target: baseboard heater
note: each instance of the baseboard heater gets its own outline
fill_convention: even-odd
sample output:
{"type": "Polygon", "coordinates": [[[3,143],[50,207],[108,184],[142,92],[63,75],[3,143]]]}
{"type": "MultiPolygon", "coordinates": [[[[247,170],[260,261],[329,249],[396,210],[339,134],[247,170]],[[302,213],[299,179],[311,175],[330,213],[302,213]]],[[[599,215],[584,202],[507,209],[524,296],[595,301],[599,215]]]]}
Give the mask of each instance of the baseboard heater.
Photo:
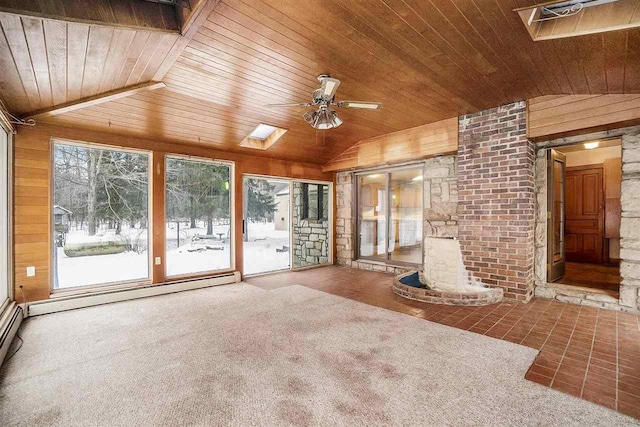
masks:
{"type": "Polygon", "coordinates": [[[5,358],[11,345],[12,341],[16,334],[24,317],[22,308],[14,302],[11,302],[4,312],[4,314],[0,320],[0,366],[5,358]]]}
{"type": "Polygon", "coordinates": [[[29,305],[28,310],[28,316],[34,316],[85,307],[147,297],[215,286],[236,283],[241,281],[241,275],[238,271],[231,273],[214,277],[194,280],[188,280],[163,284],[158,284],[121,290],[106,291],[98,294],[82,295],[77,295],[66,297],[61,297],[45,301],[37,302],[29,305]]]}

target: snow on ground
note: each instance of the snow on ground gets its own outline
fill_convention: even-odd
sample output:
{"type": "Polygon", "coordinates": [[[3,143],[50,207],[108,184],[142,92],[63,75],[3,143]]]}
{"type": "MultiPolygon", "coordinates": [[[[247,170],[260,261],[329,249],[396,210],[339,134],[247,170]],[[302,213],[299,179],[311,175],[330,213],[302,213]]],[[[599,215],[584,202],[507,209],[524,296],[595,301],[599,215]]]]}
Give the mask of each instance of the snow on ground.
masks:
{"type": "Polygon", "coordinates": [[[140,254],[131,251],[118,254],[101,255],[77,257],[66,257],[63,248],[57,248],[57,260],[58,288],[66,288],[135,280],[142,280],[149,277],[148,266],[148,256],[146,251],[140,254]]]}
{"type": "MultiPolygon", "coordinates": [[[[165,262],[167,276],[173,276],[228,269],[231,263],[229,238],[227,238],[229,225],[214,225],[214,237],[206,236],[206,224],[199,223],[197,228],[191,229],[181,223],[180,234],[180,246],[178,247],[176,223],[168,223],[166,233],[167,252],[165,262]],[[223,233],[221,241],[218,233],[223,233]]],[[[148,257],[147,251],[140,253],[132,251],[116,254],[75,257],[66,257],[63,248],[57,248],[57,260],[58,288],[66,288],[127,281],[143,280],[149,278],[148,257]]],[[[290,251],[282,252],[283,247],[290,247],[289,234],[288,230],[275,230],[275,223],[248,223],[249,242],[244,242],[244,274],[254,274],[290,268],[290,251]]],[[[78,243],[99,241],[138,240],[146,247],[147,230],[133,229],[123,229],[121,235],[117,236],[113,230],[101,231],[94,236],[88,236],[85,230],[72,230],[67,235],[67,243],[78,243]]]]}
{"type": "Polygon", "coordinates": [[[275,223],[248,223],[248,242],[244,242],[243,247],[244,274],[247,275],[261,273],[278,270],[288,269],[290,265],[290,251],[279,252],[275,249],[281,249],[285,246],[290,248],[289,230],[275,230],[275,223]]]}

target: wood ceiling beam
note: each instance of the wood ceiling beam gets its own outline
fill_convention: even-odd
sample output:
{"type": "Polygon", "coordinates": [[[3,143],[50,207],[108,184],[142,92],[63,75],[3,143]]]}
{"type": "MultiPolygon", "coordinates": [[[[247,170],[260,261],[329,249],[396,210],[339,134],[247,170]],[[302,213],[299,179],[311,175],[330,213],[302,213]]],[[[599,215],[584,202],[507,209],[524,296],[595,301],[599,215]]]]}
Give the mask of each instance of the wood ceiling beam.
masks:
{"type": "Polygon", "coordinates": [[[171,5],[145,1],[115,0],[84,0],[30,1],[0,0],[0,11],[19,15],[97,25],[128,28],[137,30],[156,31],[174,33],[180,33],[180,24],[177,17],[175,8],[171,5]]]}
{"type": "Polygon", "coordinates": [[[41,119],[45,117],[49,117],[71,112],[133,95],[140,92],[154,90],[165,87],[167,85],[163,82],[150,81],[148,82],[107,92],[97,95],[88,97],[75,101],[55,106],[45,109],[36,111],[28,114],[26,118],[37,119],[41,119]]]}
{"type": "Polygon", "coordinates": [[[220,2],[220,0],[204,0],[199,4],[203,4],[193,12],[183,27],[182,33],[182,37],[178,38],[160,66],[153,77],[153,81],[162,81],[166,75],[199,30],[202,25],[220,2]]]}

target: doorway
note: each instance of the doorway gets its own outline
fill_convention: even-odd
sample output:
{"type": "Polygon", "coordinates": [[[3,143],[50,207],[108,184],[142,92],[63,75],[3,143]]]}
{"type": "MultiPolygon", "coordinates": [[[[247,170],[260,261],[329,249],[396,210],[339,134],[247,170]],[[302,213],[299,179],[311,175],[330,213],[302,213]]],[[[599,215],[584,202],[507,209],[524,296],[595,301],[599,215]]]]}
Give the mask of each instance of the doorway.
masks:
{"type": "Polygon", "coordinates": [[[547,194],[548,198],[547,227],[547,281],[608,293],[617,297],[620,284],[620,202],[622,169],[620,140],[608,140],[583,143],[549,150],[547,154],[547,194]]]}
{"type": "Polygon", "coordinates": [[[243,242],[244,275],[252,275],[290,269],[291,265],[291,182],[287,180],[282,180],[251,176],[245,176],[243,180],[244,209],[243,222],[243,242]]]}
{"type": "Polygon", "coordinates": [[[332,239],[333,184],[329,182],[278,178],[255,175],[245,175],[243,179],[243,255],[244,275],[254,275],[328,265],[332,263],[332,239]]]}

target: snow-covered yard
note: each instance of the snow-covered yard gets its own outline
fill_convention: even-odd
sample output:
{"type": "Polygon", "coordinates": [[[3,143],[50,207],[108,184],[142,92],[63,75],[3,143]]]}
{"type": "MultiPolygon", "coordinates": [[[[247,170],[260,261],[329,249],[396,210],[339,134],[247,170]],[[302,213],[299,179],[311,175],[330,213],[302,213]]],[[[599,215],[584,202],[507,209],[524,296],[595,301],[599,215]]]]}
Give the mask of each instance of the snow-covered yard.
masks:
{"type": "MultiPolygon", "coordinates": [[[[133,244],[138,250],[114,254],[68,257],[62,248],[57,248],[57,288],[68,288],[117,282],[143,280],[149,278],[149,263],[147,247],[147,230],[124,228],[119,236],[112,230],[99,232],[94,236],[88,236],[85,230],[71,230],[65,238],[68,244],[122,241],[133,244]]],[[[229,231],[229,225],[214,225],[212,235],[206,235],[206,225],[200,222],[197,228],[192,229],[182,223],[179,232],[180,239],[178,247],[178,231],[176,223],[168,223],[166,231],[166,251],[165,263],[167,276],[174,276],[220,270],[230,268],[231,262],[229,231]]],[[[244,242],[244,274],[253,274],[289,268],[290,263],[289,232],[285,230],[275,230],[275,223],[248,223],[249,242],[244,242]]]]}
{"type": "Polygon", "coordinates": [[[275,223],[248,223],[248,242],[244,242],[244,274],[248,275],[290,268],[290,243],[288,230],[275,230],[275,223]],[[285,246],[287,250],[282,250],[285,246]]]}

